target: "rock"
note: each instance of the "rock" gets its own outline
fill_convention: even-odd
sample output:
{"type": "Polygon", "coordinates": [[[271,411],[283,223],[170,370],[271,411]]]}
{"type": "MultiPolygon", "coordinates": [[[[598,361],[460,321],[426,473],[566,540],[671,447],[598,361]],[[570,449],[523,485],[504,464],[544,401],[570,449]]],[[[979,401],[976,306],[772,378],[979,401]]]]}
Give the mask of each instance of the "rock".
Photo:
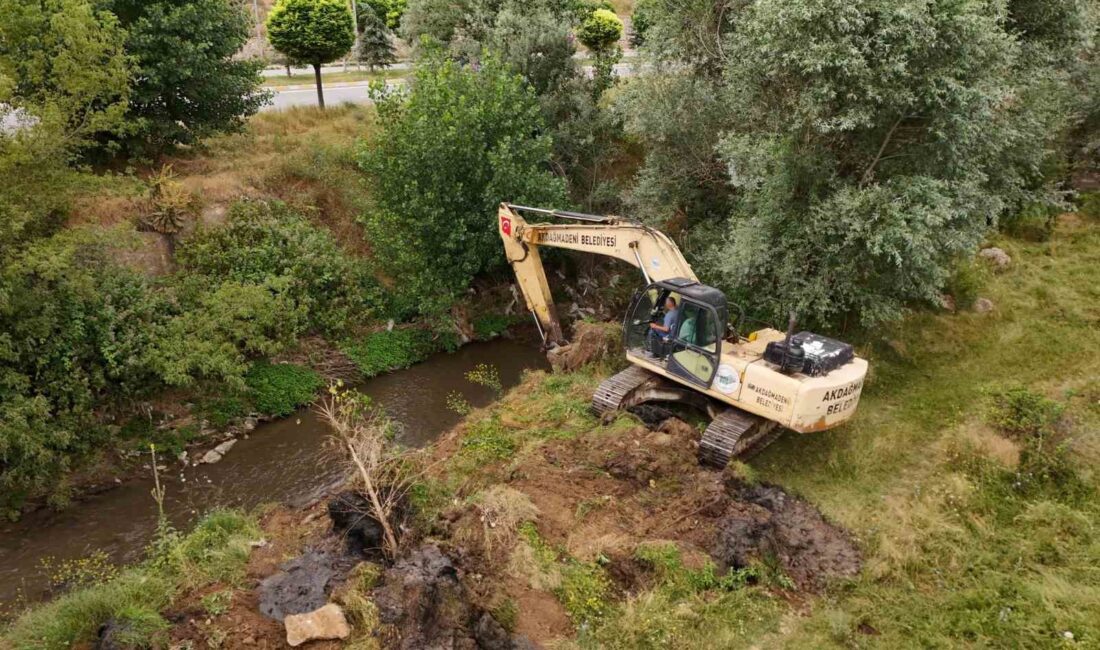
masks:
{"type": "Polygon", "coordinates": [[[98,629],[96,644],[94,646],[94,650],[120,650],[131,647],[127,640],[132,634],[132,624],[128,621],[111,618],[98,629]]]}
{"type": "Polygon", "coordinates": [[[253,431],[256,427],[258,423],[257,418],[249,416],[245,418],[242,422],[240,426],[241,430],[245,432],[249,432],[253,431]]]}
{"type": "Polygon", "coordinates": [[[1009,268],[1012,262],[1011,258],[1003,249],[996,247],[982,249],[979,253],[979,257],[988,262],[996,272],[1000,272],[1009,268]]]}
{"type": "Polygon", "coordinates": [[[216,446],[214,449],[216,451],[223,456],[236,444],[237,440],[235,439],[230,439],[216,446]]]}
{"type": "Polygon", "coordinates": [[[978,313],[988,313],[994,310],[995,307],[993,302],[986,298],[978,298],[975,302],[973,306],[974,311],[978,313]]]}
{"type": "Polygon", "coordinates": [[[474,627],[474,636],[478,646],[482,650],[512,650],[514,645],[510,636],[503,626],[487,612],[481,615],[474,627]]]}
{"type": "Polygon", "coordinates": [[[184,449],[177,457],[177,459],[181,464],[186,466],[188,463],[188,452],[184,449]]]}
{"type": "Polygon", "coordinates": [[[307,642],[317,640],[344,639],[350,635],[350,628],[343,611],[339,606],[333,603],[329,603],[318,609],[308,613],[287,616],[284,621],[287,635],[287,643],[291,646],[295,647],[307,642]]]}
{"type": "Polygon", "coordinates": [[[957,303],[953,295],[947,294],[942,294],[941,297],[941,304],[944,309],[951,312],[955,312],[957,309],[957,303]]]}
{"type": "Polygon", "coordinates": [[[230,449],[236,444],[237,440],[235,439],[230,439],[218,445],[214,448],[206,452],[201,459],[200,462],[206,464],[213,464],[219,462],[230,449]]]}

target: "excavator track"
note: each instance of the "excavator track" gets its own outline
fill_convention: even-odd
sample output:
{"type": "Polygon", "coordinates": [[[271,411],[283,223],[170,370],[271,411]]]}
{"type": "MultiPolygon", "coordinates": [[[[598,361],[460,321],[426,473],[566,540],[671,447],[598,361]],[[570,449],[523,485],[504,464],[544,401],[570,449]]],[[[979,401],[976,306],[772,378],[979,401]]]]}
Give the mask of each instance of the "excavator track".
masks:
{"type": "Polygon", "coordinates": [[[723,470],[731,459],[744,460],[756,454],[781,435],[782,429],[774,422],[750,414],[735,408],[728,408],[716,416],[705,430],[699,445],[698,453],[700,464],[723,470]]]}
{"type": "Polygon", "coordinates": [[[632,366],[601,382],[594,394],[590,407],[593,413],[601,417],[618,411],[635,390],[655,377],[652,373],[638,366],[632,366]]]}

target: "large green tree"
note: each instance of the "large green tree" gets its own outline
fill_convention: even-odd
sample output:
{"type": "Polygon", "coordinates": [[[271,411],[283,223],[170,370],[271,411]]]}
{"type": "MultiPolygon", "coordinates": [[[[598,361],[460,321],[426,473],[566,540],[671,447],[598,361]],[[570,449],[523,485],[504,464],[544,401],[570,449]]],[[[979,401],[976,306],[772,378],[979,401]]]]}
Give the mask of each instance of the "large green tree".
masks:
{"type": "Polygon", "coordinates": [[[382,130],[363,150],[359,161],[373,183],[376,206],[366,217],[365,223],[375,258],[399,290],[417,301],[422,311],[431,312],[448,307],[468,286],[475,275],[503,264],[494,219],[501,201],[529,202],[538,205],[560,205],[563,200],[563,183],[549,172],[551,142],[545,131],[537,96],[511,68],[490,57],[477,71],[435,56],[418,64],[410,93],[377,98],[382,130]]]}
{"type": "Polygon", "coordinates": [[[128,132],[126,117],[130,92],[131,65],[123,49],[125,34],[114,15],[98,9],[88,0],[9,0],[4,3],[0,23],[0,79],[0,102],[24,110],[57,139],[57,145],[73,155],[85,153],[101,138],[128,132]]]}
{"type": "Polygon", "coordinates": [[[244,119],[255,113],[268,98],[259,88],[261,61],[240,59],[235,57],[250,35],[250,19],[243,6],[234,0],[104,0],[103,6],[116,15],[127,33],[126,50],[135,65],[128,116],[137,129],[125,142],[131,152],[154,153],[178,144],[191,144],[211,134],[236,130],[242,127],[244,119]]]}
{"type": "Polygon", "coordinates": [[[268,16],[267,23],[268,36],[272,45],[292,61],[311,65],[314,69],[319,106],[324,109],[321,66],[348,53],[355,41],[352,15],[344,0],[278,0],[268,16]]]}
{"type": "Polygon", "coordinates": [[[1053,198],[1042,170],[1049,156],[1051,137],[1066,128],[1065,61],[1074,59],[1057,49],[1077,39],[1083,8],[1078,3],[1015,3],[1015,9],[998,2],[941,0],[762,0],[751,4],[694,0],[678,3],[657,0],[646,5],[652,21],[645,44],[656,59],[657,72],[629,92],[623,104],[630,128],[651,145],[638,196],[661,197],[667,210],[692,209],[697,230],[725,235],[702,260],[706,271],[750,307],[776,318],[792,307],[818,323],[871,325],[895,318],[914,303],[936,303],[956,261],[971,254],[991,223],[1029,203],[1053,198]],[[706,117],[683,138],[668,138],[688,110],[706,117]],[[732,207],[717,206],[697,192],[712,184],[732,207]],[[695,156],[675,154],[685,144],[695,156]]]}

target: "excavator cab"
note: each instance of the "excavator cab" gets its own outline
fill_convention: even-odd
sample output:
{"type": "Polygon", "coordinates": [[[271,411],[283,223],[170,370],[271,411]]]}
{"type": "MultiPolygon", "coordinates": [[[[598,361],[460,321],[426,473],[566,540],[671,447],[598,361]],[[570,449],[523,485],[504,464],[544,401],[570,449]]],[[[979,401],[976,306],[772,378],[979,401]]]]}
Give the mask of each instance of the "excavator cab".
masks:
{"type": "Polygon", "coordinates": [[[646,352],[671,373],[701,387],[710,386],[717,371],[722,345],[721,334],[725,331],[728,312],[725,295],[719,290],[689,279],[675,278],[651,284],[636,293],[624,322],[624,339],[627,349],[642,353],[646,352]],[[677,302],[678,316],[670,333],[657,349],[650,349],[650,324],[663,322],[664,306],[670,296],[677,302]]]}

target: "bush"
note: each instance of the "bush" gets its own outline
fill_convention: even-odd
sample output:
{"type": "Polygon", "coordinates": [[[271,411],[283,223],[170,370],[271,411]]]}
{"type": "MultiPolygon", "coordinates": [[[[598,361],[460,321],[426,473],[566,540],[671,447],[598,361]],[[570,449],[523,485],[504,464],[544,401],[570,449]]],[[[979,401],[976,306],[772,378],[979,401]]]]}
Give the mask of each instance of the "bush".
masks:
{"type": "Polygon", "coordinates": [[[254,364],[245,376],[245,382],[249,389],[254,405],[259,412],[266,415],[281,417],[289,415],[302,405],[309,404],[323,384],[320,375],[308,368],[292,364],[272,364],[265,362],[259,362],[254,364]]]}
{"type": "Polygon", "coordinates": [[[373,333],[358,342],[350,342],[343,345],[343,350],[365,376],[372,377],[392,370],[406,368],[426,358],[432,354],[448,346],[450,342],[434,335],[428,330],[413,328],[403,328],[373,333]]]}
{"type": "Polygon", "coordinates": [[[989,422],[1005,433],[1022,438],[1040,436],[1053,432],[1064,411],[1064,405],[1022,387],[1015,387],[994,393],[992,407],[989,414],[989,422]]]}
{"type": "Polygon", "coordinates": [[[954,298],[956,309],[963,310],[970,309],[975,304],[981,291],[988,281],[989,275],[988,266],[975,259],[965,259],[957,263],[945,286],[946,293],[954,298]]]}
{"type": "Polygon", "coordinates": [[[502,314],[490,314],[474,319],[473,326],[475,337],[479,340],[490,340],[506,332],[509,327],[515,322],[515,318],[502,314]]]}
{"type": "Polygon", "coordinates": [[[262,284],[273,278],[284,278],[287,284],[285,295],[306,312],[308,327],[332,334],[342,331],[352,321],[364,318],[369,307],[367,297],[376,293],[372,280],[364,267],[342,251],[328,232],[317,228],[282,202],[240,202],[231,206],[225,226],[199,231],[178,249],[177,257],[182,271],[202,277],[199,283],[203,290],[227,280],[252,284],[262,284]]]}
{"type": "Polygon", "coordinates": [[[1044,204],[1030,204],[1015,215],[1002,220],[1001,227],[1006,234],[1026,241],[1041,242],[1049,240],[1054,230],[1058,210],[1044,204]]]}
{"type": "Polygon", "coordinates": [[[378,262],[389,277],[399,279],[399,291],[414,296],[423,314],[444,311],[478,273],[503,266],[504,260],[494,222],[501,201],[525,202],[534,205],[561,205],[564,195],[563,183],[549,172],[551,146],[534,93],[506,66],[490,58],[477,70],[434,56],[419,62],[409,94],[376,95],[381,131],[361,152],[360,165],[369,175],[378,206],[366,215],[364,225],[378,262]]]}
{"type": "Polygon", "coordinates": [[[1100,220],[1100,191],[1095,191],[1080,194],[1077,201],[1078,210],[1081,215],[1094,220],[1100,220]]]}
{"type": "Polygon", "coordinates": [[[243,376],[249,367],[248,358],[254,356],[269,356],[280,352],[293,342],[303,329],[305,310],[287,295],[287,281],[275,280],[263,285],[254,285],[228,281],[200,298],[197,306],[174,317],[158,332],[156,344],[150,355],[153,363],[167,384],[188,387],[201,379],[226,383],[243,388],[243,376]]]}

